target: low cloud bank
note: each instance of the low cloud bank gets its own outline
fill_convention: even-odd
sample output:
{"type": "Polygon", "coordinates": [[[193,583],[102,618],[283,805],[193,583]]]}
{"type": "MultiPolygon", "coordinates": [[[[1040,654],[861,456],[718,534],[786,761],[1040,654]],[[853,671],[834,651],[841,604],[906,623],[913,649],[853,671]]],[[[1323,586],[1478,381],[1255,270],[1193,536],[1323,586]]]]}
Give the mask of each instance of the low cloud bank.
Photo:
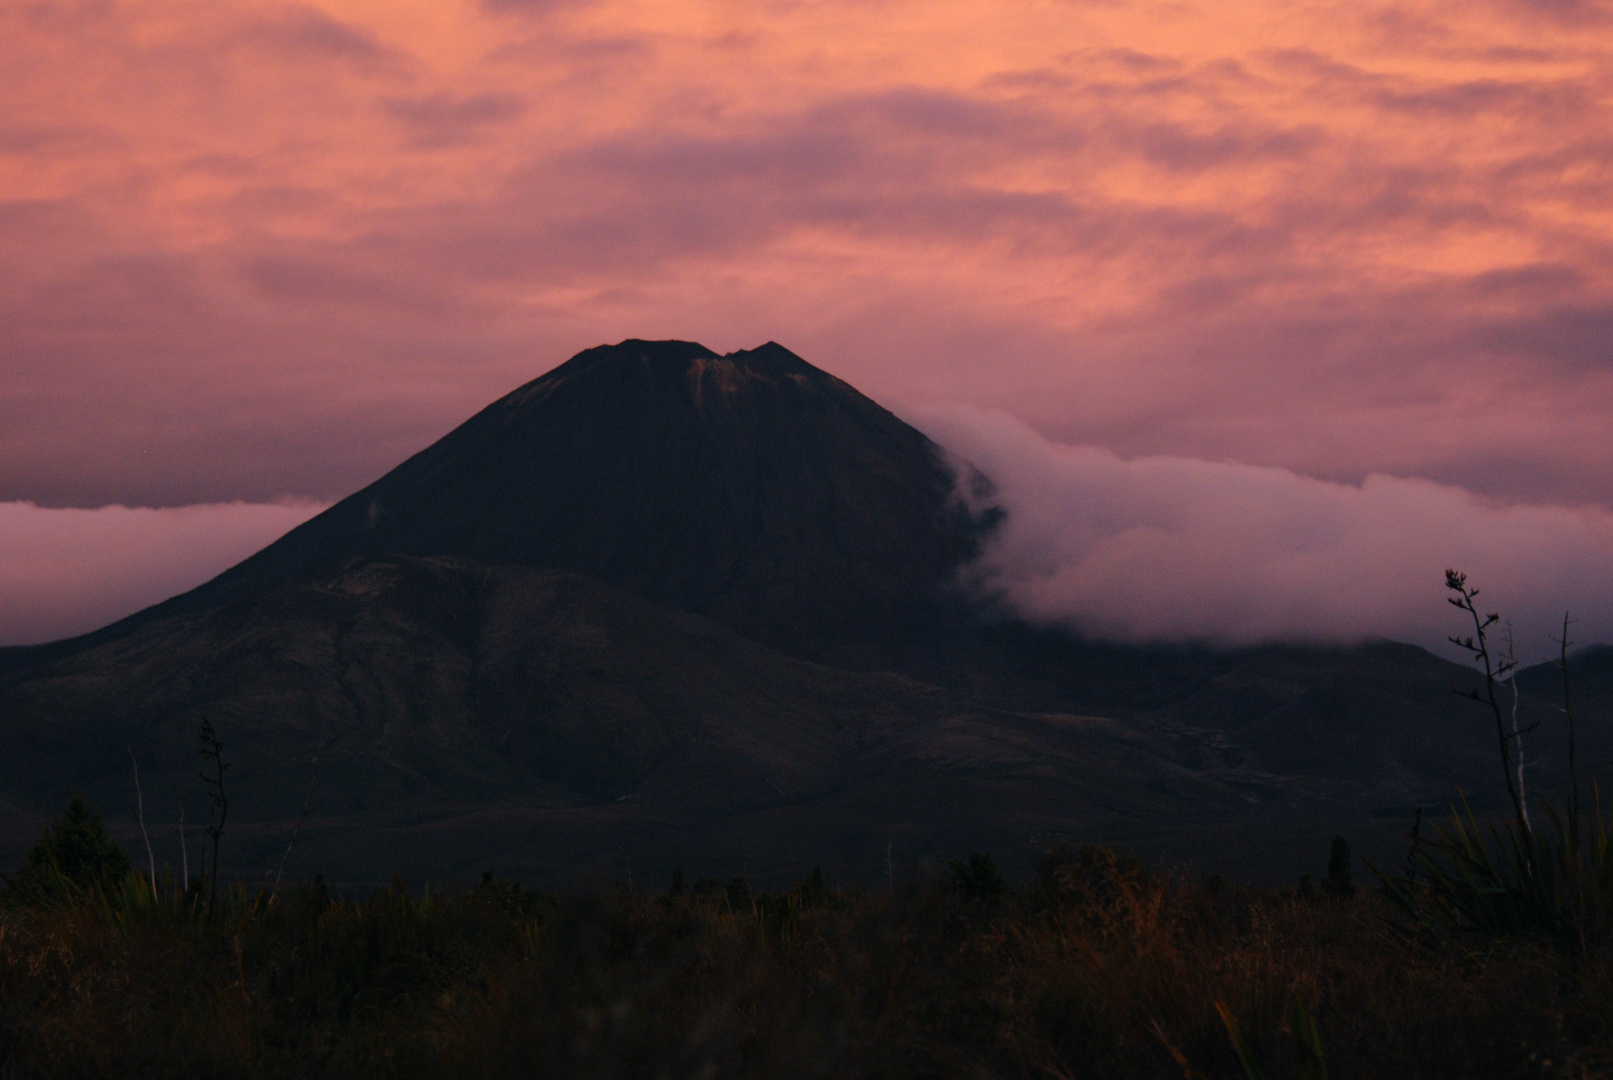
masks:
{"type": "Polygon", "coordinates": [[[973,583],[1032,621],[1069,625],[1090,636],[1130,642],[1196,640],[1228,645],[1283,641],[1351,643],[1378,637],[1417,643],[1452,656],[1446,635],[1463,631],[1461,614],[1444,602],[1443,570],[1459,567],[1484,591],[1479,604],[1513,623],[1519,658],[1532,663],[1552,651],[1564,609],[1573,611],[1572,641],[1613,641],[1613,514],[1599,508],[1492,504],[1457,486],[1373,474],[1358,486],[1317,480],[1287,470],[1175,457],[1122,458],[1103,448],[1056,444],[1005,413],[948,407],[916,410],[915,422],[941,444],[991,477],[1008,520],[973,570],[973,583]]]}
{"type": "MultiPolygon", "coordinates": [[[[1380,637],[1413,642],[1453,656],[1445,635],[1464,631],[1459,613],[1444,603],[1443,570],[1459,566],[1482,588],[1481,605],[1513,622],[1520,660],[1545,659],[1564,610],[1573,611],[1575,642],[1613,641],[1613,514],[1602,508],[1495,504],[1458,487],[1426,480],[1370,475],[1360,486],[1316,480],[1287,470],[1176,457],[1122,458],[1104,448],[1055,444],[1007,414],[962,407],[903,410],[935,440],[991,477],[1008,519],[970,575],[973,584],[1032,621],[1070,626],[1095,637],[1132,642],[1199,640],[1230,646],[1279,641],[1350,643],[1380,637]]],[[[202,583],[325,508],[323,502],[227,503],[168,508],[43,509],[27,502],[0,503],[0,644],[31,644],[86,632],[202,583]]]]}
{"type": "Polygon", "coordinates": [[[256,504],[236,502],[159,509],[110,506],[94,509],[48,509],[26,502],[0,502],[0,645],[34,644],[90,631],[204,582],[319,512],[327,504],[307,502],[256,504]]]}

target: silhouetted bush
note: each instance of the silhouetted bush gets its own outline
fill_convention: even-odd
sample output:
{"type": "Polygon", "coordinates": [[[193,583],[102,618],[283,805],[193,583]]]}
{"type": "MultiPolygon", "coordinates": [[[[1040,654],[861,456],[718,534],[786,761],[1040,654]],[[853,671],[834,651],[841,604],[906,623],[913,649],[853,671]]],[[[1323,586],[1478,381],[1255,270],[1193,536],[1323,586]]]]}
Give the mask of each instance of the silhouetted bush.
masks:
{"type": "Polygon", "coordinates": [[[6,878],[8,900],[13,903],[36,903],[47,900],[67,901],[74,893],[105,892],[119,887],[132,870],[126,850],[108,836],[101,813],[90,809],[81,795],[73,794],[63,816],[49,824],[39,839],[28,851],[17,876],[6,878]]]}
{"type": "Polygon", "coordinates": [[[812,873],[797,886],[796,892],[803,908],[810,909],[820,906],[825,902],[829,891],[820,867],[814,867],[812,873]]]}
{"type": "Polygon", "coordinates": [[[1084,902],[1104,904],[1131,894],[1151,882],[1148,870],[1135,855],[1102,844],[1084,845],[1074,852],[1065,844],[1046,849],[1036,865],[1036,891],[1041,902],[1054,907],[1084,902]]]}
{"type": "Polygon", "coordinates": [[[1474,634],[1449,639],[1475,657],[1484,676],[1484,692],[1472,691],[1465,695],[1488,706],[1496,723],[1500,756],[1514,810],[1511,821],[1484,826],[1463,799],[1448,828],[1435,825],[1433,838],[1421,836],[1414,842],[1403,877],[1375,871],[1386,896],[1411,918],[1420,936],[1462,940],[1520,939],[1546,943],[1565,961],[1580,967],[1613,944],[1613,819],[1604,814],[1593,787],[1590,807],[1584,806],[1576,758],[1576,741],[1569,662],[1571,617],[1564,613],[1558,663],[1563,682],[1562,713],[1568,738],[1567,777],[1569,792],[1565,802],[1537,801],[1548,822],[1538,830],[1531,822],[1521,768],[1523,731],[1516,724],[1516,697],[1510,725],[1496,695],[1501,677],[1516,667],[1511,655],[1495,657],[1485,630],[1501,619],[1496,612],[1481,617],[1474,601],[1479,592],[1460,571],[1447,570],[1447,588],[1458,594],[1449,601],[1472,619],[1474,634]]]}
{"type": "Polygon", "coordinates": [[[1008,885],[990,855],[976,852],[971,854],[966,862],[954,860],[949,866],[950,880],[954,888],[966,899],[984,904],[988,907],[995,905],[1008,891],[1008,885]]]}
{"type": "Polygon", "coordinates": [[[1323,883],[1323,889],[1328,895],[1338,898],[1348,898],[1354,895],[1356,889],[1351,876],[1351,856],[1348,844],[1344,837],[1338,836],[1333,839],[1330,851],[1327,875],[1323,883]]]}
{"type": "Polygon", "coordinates": [[[729,909],[736,914],[747,913],[751,910],[751,894],[747,880],[742,876],[735,876],[730,881],[726,889],[726,899],[729,909]]]}

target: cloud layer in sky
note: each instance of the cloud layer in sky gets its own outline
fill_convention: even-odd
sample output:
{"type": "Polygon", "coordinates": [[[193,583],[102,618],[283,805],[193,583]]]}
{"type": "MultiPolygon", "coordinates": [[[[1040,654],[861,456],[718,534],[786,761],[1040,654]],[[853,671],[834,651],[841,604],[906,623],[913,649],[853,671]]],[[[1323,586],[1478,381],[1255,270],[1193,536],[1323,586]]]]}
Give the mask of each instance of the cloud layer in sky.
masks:
{"type": "Polygon", "coordinates": [[[199,505],[180,508],[157,509],[110,506],[92,510],[40,508],[25,502],[0,503],[0,624],[0,645],[32,644],[84,633],[198,585],[274,540],[324,508],[312,503],[199,505]]]}
{"type": "Polygon", "coordinates": [[[1374,472],[1431,477],[1508,498],[1609,502],[1613,464],[1605,436],[1613,405],[1613,28],[1604,5],[1376,0],[1350,5],[944,2],[839,0],[787,3],[159,0],[39,0],[0,8],[0,428],[0,498],[79,506],[335,497],[360,485],[494,397],[584,347],[630,336],[693,338],[724,350],[776,339],[884,400],[943,399],[1013,412],[1049,437],[1136,454],[1230,457],[1350,481],[1374,472]]]}
{"type": "Polygon", "coordinates": [[[1105,449],[1054,444],[1006,414],[953,407],[920,411],[919,424],[935,439],[994,479],[992,501],[1008,512],[999,534],[967,578],[978,590],[1035,622],[1069,626],[1091,636],[1132,642],[1197,640],[1232,646],[1278,641],[1350,643],[1386,636],[1453,655],[1446,636],[1474,631],[1445,600],[1444,570],[1459,567],[1481,591],[1480,607],[1504,614],[1500,630],[1512,629],[1520,658],[1532,663],[1552,654],[1564,612],[1574,612],[1571,641],[1613,641],[1613,513],[1601,509],[1496,504],[1454,486],[1371,474],[1359,485],[1316,480],[1280,468],[1159,456],[1126,460],[1105,449]]]}

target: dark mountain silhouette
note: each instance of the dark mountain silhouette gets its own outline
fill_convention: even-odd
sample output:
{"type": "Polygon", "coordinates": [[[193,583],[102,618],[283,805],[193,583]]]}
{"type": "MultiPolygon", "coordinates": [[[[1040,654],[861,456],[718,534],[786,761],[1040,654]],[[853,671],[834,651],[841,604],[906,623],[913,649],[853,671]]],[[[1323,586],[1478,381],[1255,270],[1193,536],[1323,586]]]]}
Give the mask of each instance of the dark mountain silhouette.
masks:
{"type": "Polygon", "coordinates": [[[544,566],[577,572],[665,606],[695,612],[790,654],[868,669],[899,664],[935,630],[952,572],[971,556],[988,521],[973,520],[955,497],[955,474],[931,440],[855,390],[774,343],[720,357],[697,343],[632,341],[591,349],[510,393],[380,479],[198,589],[74,643],[10,651],[9,668],[113,638],[155,617],[213,607],[300,573],[379,553],[462,558],[490,565],[544,566]]]}
{"type": "MultiPolygon", "coordinates": [[[[305,851],[319,868],[348,879],[474,875],[485,867],[550,880],[591,864],[792,874],[813,863],[880,877],[887,851],[905,863],[991,847],[1013,868],[1050,841],[1118,840],[1155,858],[1253,874],[1297,874],[1304,852],[1342,831],[1364,852],[1390,862],[1410,814],[1466,789],[1482,807],[1501,782],[1487,719],[1450,691],[1474,675],[1413,647],[1381,643],[1353,649],[1126,647],[1083,641],[976,609],[952,585],[995,522],[964,511],[958,484],[989,488],[920,433],[850,387],[774,344],[721,357],[694,343],[633,341],[589,350],[501,399],[390,473],[203,586],[85,637],[0,654],[1,856],[21,846],[70,785],[85,790],[127,831],[133,800],[128,754],[139,755],[150,794],[193,782],[196,725],[211,718],[234,758],[235,870],[246,875],[274,860],[313,776],[319,777],[305,851]]],[[[1545,725],[1530,750],[1542,768],[1562,759],[1552,708],[1531,697],[1524,711],[1545,725]]],[[[1584,731],[1588,759],[1607,749],[1607,738],[1584,731]]]]}
{"type": "MultiPolygon", "coordinates": [[[[1571,702],[1577,710],[1584,711],[1586,715],[1599,717],[1613,713],[1613,645],[1596,645],[1572,651],[1568,659],[1569,690],[1571,702]]],[[[1553,702],[1561,702],[1564,692],[1564,674],[1559,663],[1545,662],[1520,670],[1517,676],[1519,685],[1528,693],[1553,702]]]]}

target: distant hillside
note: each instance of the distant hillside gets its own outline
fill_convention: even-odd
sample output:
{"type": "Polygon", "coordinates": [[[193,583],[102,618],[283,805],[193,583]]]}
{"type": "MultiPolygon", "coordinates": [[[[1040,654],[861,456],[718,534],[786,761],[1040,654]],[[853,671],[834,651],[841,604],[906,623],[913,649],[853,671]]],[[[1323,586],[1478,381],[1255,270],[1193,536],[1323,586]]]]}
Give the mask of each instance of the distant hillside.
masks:
{"type": "Polygon", "coordinates": [[[898,676],[851,673],[784,657],[697,616],[666,610],[571,573],[390,556],[353,561],[328,577],[300,576],[209,612],[172,615],[0,691],[0,784],[11,798],[48,808],[73,784],[125,822],[133,793],[129,751],[140,757],[150,819],[161,824],[164,857],[176,861],[174,787],[190,793],[192,823],[203,808],[195,789],[196,729],[205,715],[223,735],[230,756],[235,860],[270,860],[314,779],[313,851],[343,874],[476,873],[484,866],[550,871],[623,850],[721,854],[792,867],[783,848],[819,862],[869,862],[890,842],[935,855],[966,845],[1024,848],[1032,835],[1093,831],[1114,820],[1163,824],[1238,807],[1237,788],[1175,763],[1136,728],[1115,721],[970,708],[936,689],[898,676]],[[421,825],[420,835],[397,849],[375,844],[421,825]]]}
{"type": "Polygon", "coordinates": [[[129,753],[138,755],[160,857],[177,863],[175,791],[188,798],[193,832],[205,806],[194,783],[197,725],[208,716],[227,742],[232,798],[231,866],[248,877],[275,863],[311,782],[316,785],[302,857],[345,880],[388,880],[392,873],[465,878],[488,868],[553,882],[588,866],[664,871],[676,862],[711,872],[792,873],[808,861],[871,877],[881,873],[887,845],[904,863],[988,848],[1021,868],[1045,842],[1110,839],[1135,845],[1154,858],[1257,873],[1282,873],[1335,830],[1392,847],[1411,807],[1487,781],[1489,732],[1430,672],[1427,655],[1402,645],[1338,653],[1274,650],[1223,657],[1222,670],[1171,709],[1135,720],[992,709],[898,675],[857,673],[791,659],[694,615],[668,610],[569,572],[384,555],[353,560],[329,574],[301,574],[215,609],[167,616],[0,690],[0,787],[12,803],[48,811],[75,785],[129,829],[134,795],[129,753]]]}
{"type": "MultiPolygon", "coordinates": [[[[1613,715],[1613,645],[1596,645],[1572,652],[1569,658],[1568,673],[1568,689],[1576,711],[1584,710],[1587,716],[1613,715]]],[[[1525,692],[1557,705],[1562,705],[1564,690],[1564,674],[1558,663],[1547,662],[1518,671],[1518,682],[1525,692]]]]}

